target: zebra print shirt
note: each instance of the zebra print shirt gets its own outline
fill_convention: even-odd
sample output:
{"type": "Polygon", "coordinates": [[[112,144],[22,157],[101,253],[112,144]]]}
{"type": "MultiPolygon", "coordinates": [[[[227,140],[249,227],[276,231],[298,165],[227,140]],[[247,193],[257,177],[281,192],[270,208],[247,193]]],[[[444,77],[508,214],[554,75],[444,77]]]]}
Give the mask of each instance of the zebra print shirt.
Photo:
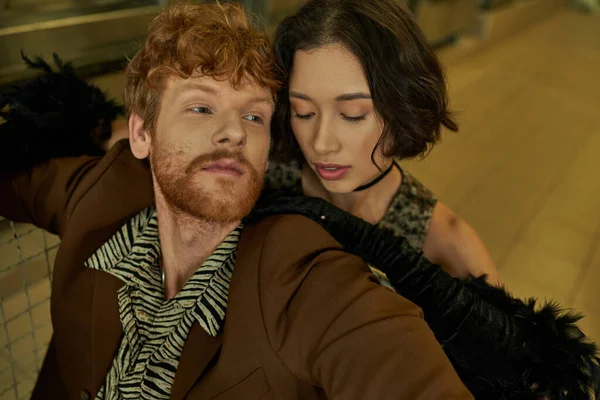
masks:
{"type": "Polygon", "coordinates": [[[124,336],[103,386],[97,395],[96,400],[135,399],[168,399],[183,348],[192,326],[197,321],[211,336],[216,336],[225,318],[229,286],[235,262],[237,247],[243,226],[239,226],[229,234],[202,266],[195,273],[182,290],[172,299],[165,301],[159,264],[160,249],[156,209],[151,206],[133,218],[86,261],[86,267],[109,273],[124,281],[125,285],[117,292],[120,318],[124,336]]]}

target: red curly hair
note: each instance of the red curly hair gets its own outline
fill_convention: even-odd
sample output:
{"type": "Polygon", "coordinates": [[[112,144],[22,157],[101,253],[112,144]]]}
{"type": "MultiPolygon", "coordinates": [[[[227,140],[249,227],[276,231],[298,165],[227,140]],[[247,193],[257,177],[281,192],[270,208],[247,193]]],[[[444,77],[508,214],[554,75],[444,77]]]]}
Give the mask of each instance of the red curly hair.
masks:
{"type": "Polygon", "coordinates": [[[186,79],[196,73],[230,81],[236,90],[246,80],[270,89],[274,96],[281,84],[280,74],[271,49],[270,42],[266,34],[252,27],[240,6],[233,4],[192,4],[179,4],[172,6],[157,16],[149,25],[149,34],[143,49],[138,52],[130,62],[125,72],[125,89],[124,98],[128,115],[135,113],[143,117],[145,129],[153,130],[160,108],[161,96],[168,78],[175,76],[186,79]]]}

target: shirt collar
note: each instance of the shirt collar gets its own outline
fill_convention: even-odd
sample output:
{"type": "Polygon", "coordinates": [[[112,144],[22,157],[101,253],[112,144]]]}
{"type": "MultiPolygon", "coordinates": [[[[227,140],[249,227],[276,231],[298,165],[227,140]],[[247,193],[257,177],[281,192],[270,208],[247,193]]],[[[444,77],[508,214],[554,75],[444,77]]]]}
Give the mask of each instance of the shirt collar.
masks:
{"type": "MultiPolygon", "coordinates": [[[[159,262],[161,252],[158,231],[158,224],[156,208],[151,206],[136,215],[124,225],[85,262],[86,267],[109,273],[120,279],[131,288],[147,285],[156,286],[156,290],[162,290],[162,283],[159,262]],[[139,268],[146,269],[147,274],[139,274],[139,268]]],[[[237,246],[244,226],[240,224],[220,243],[212,254],[194,274],[180,293],[173,299],[186,308],[191,308],[191,313],[200,325],[212,336],[216,336],[225,318],[229,287],[235,263],[237,246]],[[189,298],[196,299],[190,304],[189,298]]]]}

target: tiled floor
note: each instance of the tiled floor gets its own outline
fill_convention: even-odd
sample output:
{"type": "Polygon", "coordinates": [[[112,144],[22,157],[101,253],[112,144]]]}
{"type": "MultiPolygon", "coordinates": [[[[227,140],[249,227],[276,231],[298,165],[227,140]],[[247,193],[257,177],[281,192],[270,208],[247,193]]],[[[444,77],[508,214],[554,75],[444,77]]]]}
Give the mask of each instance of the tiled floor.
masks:
{"type": "Polygon", "coordinates": [[[442,145],[434,149],[425,161],[410,163],[406,166],[477,229],[488,246],[508,288],[518,295],[558,300],[566,307],[574,307],[587,315],[580,323],[587,334],[600,341],[600,293],[595,285],[600,285],[600,145],[600,16],[582,15],[566,11],[514,37],[491,46],[480,46],[471,42],[462,43],[456,48],[441,52],[441,60],[446,60],[452,103],[457,112],[461,127],[461,133],[446,135],[442,145]]]}
{"type": "MultiPolygon", "coordinates": [[[[457,47],[440,52],[447,66],[452,102],[461,125],[461,133],[446,135],[443,144],[435,148],[425,161],[407,163],[406,167],[436,192],[439,196],[477,229],[490,249],[506,284],[516,295],[555,299],[568,307],[574,307],[588,315],[580,324],[590,336],[600,341],[600,291],[595,287],[600,281],[600,141],[600,17],[564,12],[549,20],[508,40],[491,45],[482,45],[472,41],[461,42],[457,47]]],[[[57,239],[25,225],[12,226],[6,221],[0,221],[0,301],[4,328],[0,330],[0,400],[27,398],[35,379],[36,371],[51,333],[48,298],[50,289],[48,277],[56,249],[57,239]]],[[[96,83],[120,100],[123,76],[116,73],[96,78],[96,83]]]]}
{"type": "Polygon", "coordinates": [[[57,237],[46,233],[25,224],[13,224],[5,220],[0,220],[0,308],[3,325],[0,331],[0,400],[28,398],[34,383],[52,333],[50,318],[50,282],[49,278],[58,241],[57,237]]]}

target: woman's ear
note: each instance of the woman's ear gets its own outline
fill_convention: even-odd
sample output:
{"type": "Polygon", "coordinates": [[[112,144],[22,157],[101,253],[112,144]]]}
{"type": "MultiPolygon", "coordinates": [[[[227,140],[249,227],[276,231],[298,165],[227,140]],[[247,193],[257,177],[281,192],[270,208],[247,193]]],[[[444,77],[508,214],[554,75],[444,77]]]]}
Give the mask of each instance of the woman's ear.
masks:
{"type": "Polygon", "coordinates": [[[144,121],[138,114],[132,113],[129,119],[129,141],[132,152],[137,159],[146,159],[150,155],[151,141],[151,135],[144,127],[144,121]]]}

